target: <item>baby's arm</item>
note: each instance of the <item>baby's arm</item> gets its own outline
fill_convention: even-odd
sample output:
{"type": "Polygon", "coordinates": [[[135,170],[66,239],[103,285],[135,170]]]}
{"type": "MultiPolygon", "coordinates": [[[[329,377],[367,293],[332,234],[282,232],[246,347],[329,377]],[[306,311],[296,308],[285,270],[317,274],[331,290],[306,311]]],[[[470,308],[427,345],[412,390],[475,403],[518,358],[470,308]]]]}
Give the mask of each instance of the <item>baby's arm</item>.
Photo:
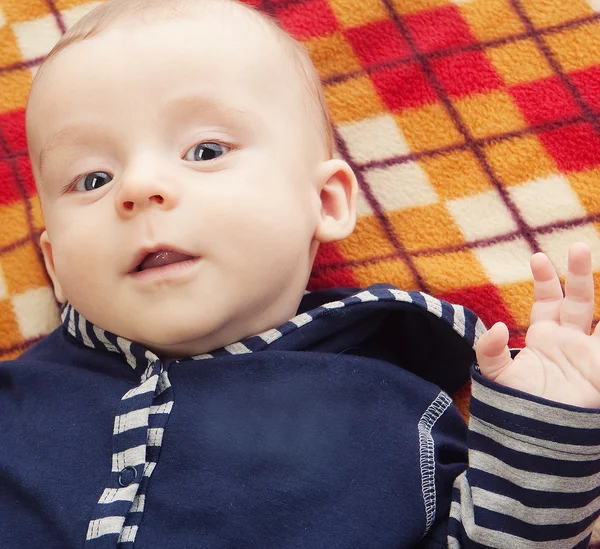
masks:
{"type": "Polygon", "coordinates": [[[480,339],[476,355],[482,375],[474,374],[468,439],[469,467],[454,482],[448,532],[448,547],[557,548],[585,547],[600,506],[600,346],[600,328],[591,333],[594,297],[590,250],[585,244],[574,244],[569,251],[569,266],[564,297],[555,269],[545,255],[536,253],[531,262],[534,279],[534,303],[525,348],[513,358],[508,348],[508,331],[503,324],[497,324],[480,339]]]}

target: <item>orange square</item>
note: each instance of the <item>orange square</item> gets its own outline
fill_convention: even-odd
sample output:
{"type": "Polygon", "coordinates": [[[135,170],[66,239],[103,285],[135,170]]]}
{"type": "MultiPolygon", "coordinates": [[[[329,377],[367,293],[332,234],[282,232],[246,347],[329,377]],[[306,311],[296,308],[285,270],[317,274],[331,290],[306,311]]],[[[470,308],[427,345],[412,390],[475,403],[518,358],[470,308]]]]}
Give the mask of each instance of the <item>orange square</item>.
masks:
{"type": "Polygon", "coordinates": [[[4,73],[0,73],[0,90],[3,90],[0,94],[0,112],[4,112],[14,110],[21,109],[25,107],[32,80],[32,75],[29,69],[20,69],[18,70],[12,70],[4,73]]]}
{"type": "MultiPolygon", "coordinates": [[[[16,316],[10,299],[2,299],[0,302],[0,332],[1,336],[0,341],[0,353],[23,342],[20,332],[16,316]]],[[[2,360],[7,360],[9,359],[2,355],[2,360]]]]}
{"type": "Polygon", "coordinates": [[[444,254],[430,254],[414,257],[415,264],[428,285],[428,291],[434,294],[469,287],[490,284],[487,276],[473,253],[469,250],[444,254]]]}
{"type": "Polygon", "coordinates": [[[600,179],[600,168],[590,170],[581,172],[575,172],[567,174],[571,187],[576,193],[580,203],[583,205],[588,214],[595,214],[600,213],[600,192],[598,192],[600,179]]]}
{"type": "Polygon", "coordinates": [[[396,12],[403,15],[405,14],[414,13],[425,10],[448,5],[448,0],[392,0],[393,7],[396,12]]]}
{"type": "Polygon", "coordinates": [[[600,22],[594,22],[572,29],[568,29],[555,33],[545,35],[543,38],[552,51],[564,70],[568,72],[589,67],[593,65],[600,64],[600,22]]]}
{"type": "Polygon", "coordinates": [[[477,139],[517,131],[526,127],[526,123],[520,111],[514,104],[509,94],[501,90],[495,90],[487,93],[473,94],[462,99],[455,101],[455,106],[473,136],[477,139]]]}
{"type": "Polygon", "coordinates": [[[545,78],[552,75],[553,71],[535,43],[532,39],[526,39],[486,50],[486,54],[506,84],[511,85],[519,84],[545,78]]]}
{"type": "Polygon", "coordinates": [[[365,76],[353,78],[338,83],[327,85],[324,91],[333,123],[337,124],[348,122],[356,122],[382,113],[386,111],[369,77],[365,76]]]}
{"type": "Polygon", "coordinates": [[[545,28],[557,25],[569,21],[589,16],[594,13],[589,3],[585,0],[520,0],[525,12],[537,29],[545,28]]]}
{"type": "Polygon", "coordinates": [[[391,212],[388,215],[397,235],[408,252],[436,250],[464,244],[464,238],[462,233],[455,223],[452,217],[443,204],[437,204],[391,212]]]}
{"type": "Polygon", "coordinates": [[[21,61],[21,53],[17,45],[15,36],[10,25],[6,25],[0,28],[0,43],[2,46],[0,49],[0,67],[4,68],[19,62],[21,61]]]}
{"type": "Polygon", "coordinates": [[[357,219],[356,227],[353,233],[345,239],[338,242],[337,245],[339,250],[346,260],[351,261],[378,258],[392,255],[397,252],[387,237],[383,229],[379,220],[374,216],[366,216],[357,219]]]}
{"type": "Polygon", "coordinates": [[[8,293],[13,294],[21,293],[27,290],[49,285],[49,280],[36,249],[32,243],[28,243],[6,252],[0,256],[0,260],[8,293]]]}
{"type": "Polygon", "coordinates": [[[9,0],[0,0],[0,8],[4,15],[5,20],[9,23],[28,21],[41,18],[51,13],[47,2],[43,0],[21,0],[17,2],[9,0]]]}
{"type": "Polygon", "coordinates": [[[57,8],[62,11],[78,7],[89,3],[89,0],[55,0],[55,4],[57,8]]]}
{"type": "Polygon", "coordinates": [[[360,70],[361,66],[353,51],[341,33],[334,33],[334,34],[304,41],[304,44],[310,56],[322,79],[335,75],[344,74],[360,70]]]}
{"type": "Polygon", "coordinates": [[[529,281],[501,284],[497,286],[500,294],[505,305],[508,309],[514,320],[517,327],[526,329],[529,325],[531,308],[533,304],[533,280],[529,281]]]}
{"type": "Polygon", "coordinates": [[[333,12],[341,25],[346,28],[380,20],[388,17],[387,11],[381,0],[330,0],[329,2],[333,12]]]}
{"type": "Polygon", "coordinates": [[[492,143],[484,147],[485,154],[492,168],[504,184],[511,185],[519,184],[529,180],[536,179],[559,171],[554,162],[541,144],[536,136],[530,135],[529,136],[517,137],[492,143]]]}
{"type": "Polygon", "coordinates": [[[364,287],[377,283],[385,282],[392,284],[401,289],[416,289],[418,285],[410,269],[405,262],[400,259],[390,259],[375,262],[370,264],[353,267],[352,272],[359,286],[364,287]]]}
{"type": "Polygon", "coordinates": [[[487,176],[481,167],[479,162],[471,151],[465,150],[442,154],[420,160],[419,164],[427,174],[430,182],[441,200],[446,201],[466,196],[474,195],[491,190],[492,186],[487,176]]]}
{"type": "MultiPolygon", "coordinates": [[[[6,352],[3,349],[3,347],[0,347],[0,362],[3,361],[15,360],[27,349],[19,347],[10,351],[6,352]]],[[[5,348],[10,348],[9,346],[5,348]]]]}
{"type": "Polygon", "coordinates": [[[29,199],[32,222],[33,228],[41,231],[45,226],[41,205],[39,198],[36,194],[29,199]]]}
{"type": "Polygon", "coordinates": [[[482,41],[492,40],[509,36],[513,36],[525,32],[526,28],[510,4],[508,0],[474,0],[459,5],[460,10],[470,27],[473,33],[482,41]]]}
{"type": "Polygon", "coordinates": [[[416,108],[404,110],[400,113],[394,115],[395,119],[412,151],[417,152],[431,150],[464,143],[464,140],[444,106],[440,103],[433,103],[416,108]]]}
{"type": "Polygon", "coordinates": [[[28,221],[24,203],[19,202],[9,204],[4,204],[0,205],[0,247],[7,247],[29,236],[28,221]]]}

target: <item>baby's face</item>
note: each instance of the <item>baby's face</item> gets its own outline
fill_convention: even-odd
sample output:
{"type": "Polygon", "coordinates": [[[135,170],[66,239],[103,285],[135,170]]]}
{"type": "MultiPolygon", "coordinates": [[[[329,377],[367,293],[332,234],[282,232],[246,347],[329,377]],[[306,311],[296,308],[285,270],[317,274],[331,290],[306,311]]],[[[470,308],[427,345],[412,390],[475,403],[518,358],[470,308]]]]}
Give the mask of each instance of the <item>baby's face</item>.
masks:
{"type": "Polygon", "coordinates": [[[300,106],[302,85],[273,35],[247,18],[227,13],[227,25],[218,14],[199,19],[158,23],[132,22],[111,28],[94,37],[65,48],[44,70],[28,105],[28,135],[32,160],[42,202],[49,243],[42,244],[57,292],[95,325],[144,344],[162,356],[195,355],[271,328],[293,316],[306,284],[317,245],[314,235],[321,216],[316,176],[324,160],[300,106]],[[183,255],[161,254],[167,260],[190,258],[167,269],[148,268],[162,257],[142,263],[147,252],[170,250],[183,255]]]}

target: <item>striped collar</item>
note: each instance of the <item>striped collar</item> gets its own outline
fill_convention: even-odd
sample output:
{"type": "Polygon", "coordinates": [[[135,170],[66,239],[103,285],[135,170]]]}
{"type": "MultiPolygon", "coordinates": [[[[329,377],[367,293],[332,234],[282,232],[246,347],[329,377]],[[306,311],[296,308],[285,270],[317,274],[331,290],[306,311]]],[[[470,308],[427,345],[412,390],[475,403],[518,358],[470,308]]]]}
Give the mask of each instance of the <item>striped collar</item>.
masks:
{"type": "MultiPolygon", "coordinates": [[[[403,291],[387,284],[378,284],[349,295],[342,299],[325,303],[307,312],[303,312],[280,326],[207,353],[190,357],[193,360],[202,360],[229,355],[236,355],[262,351],[282,339],[336,310],[352,308],[374,302],[398,302],[414,306],[440,319],[448,325],[473,348],[486,329],[481,320],[470,310],[462,306],[454,305],[418,291],[403,291]]],[[[155,354],[141,345],[102,329],[88,321],[68,303],[63,308],[61,315],[63,325],[70,335],[87,347],[118,353],[142,377],[149,377],[151,370],[151,365],[160,360],[155,354]]],[[[301,350],[296,345],[292,344],[289,350],[301,350]]]]}

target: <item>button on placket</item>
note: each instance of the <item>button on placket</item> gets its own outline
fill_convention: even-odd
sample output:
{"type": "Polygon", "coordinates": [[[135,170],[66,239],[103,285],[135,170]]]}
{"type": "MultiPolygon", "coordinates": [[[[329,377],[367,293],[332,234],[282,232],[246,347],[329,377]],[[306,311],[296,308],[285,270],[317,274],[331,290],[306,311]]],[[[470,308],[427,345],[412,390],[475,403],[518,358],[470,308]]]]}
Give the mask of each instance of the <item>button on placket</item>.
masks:
{"type": "Polygon", "coordinates": [[[131,466],[127,466],[122,469],[119,474],[118,479],[118,483],[121,487],[125,487],[130,485],[137,479],[138,475],[138,471],[136,467],[131,466]]]}

